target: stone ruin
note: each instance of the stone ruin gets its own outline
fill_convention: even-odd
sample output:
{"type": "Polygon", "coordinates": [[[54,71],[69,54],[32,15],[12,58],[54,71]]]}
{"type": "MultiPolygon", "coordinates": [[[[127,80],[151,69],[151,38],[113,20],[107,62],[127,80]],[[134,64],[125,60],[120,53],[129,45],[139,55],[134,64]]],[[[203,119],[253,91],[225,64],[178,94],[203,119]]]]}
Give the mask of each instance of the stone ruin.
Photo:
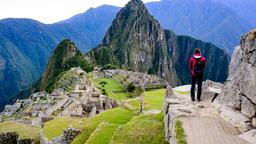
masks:
{"type": "Polygon", "coordinates": [[[118,74],[119,75],[120,75],[128,81],[133,83],[137,86],[160,86],[164,87],[168,85],[168,83],[164,80],[159,77],[160,76],[153,75],[149,75],[144,73],[128,71],[119,69],[120,70],[104,70],[104,77],[109,78],[114,78],[114,75],[118,74]]]}
{"type": "Polygon", "coordinates": [[[0,144],[34,144],[35,142],[35,140],[31,139],[20,139],[18,134],[15,132],[9,132],[5,133],[0,133],[0,144]]]}
{"type": "Polygon", "coordinates": [[[63,88],[57,88],[50,94],[44,91],[43,92],[39,92],[32,94],[30,98],[22,100],[18,100],[12,105],[7,105],[5,109],[1,114],[1,116],[9,117],[13,120],[17,120],[25,118],[32,118],[31,125],[35,126],[42,127],[44,123],[48,121],[53,119],[52,115],[59,116],[87,117],[94,116],[104,110],[113,108],[118,106],[117,102],[113,99],[103,95],[100,92],[97,88],[93,86],[87,77],[86,73],[79,68],[72,68],[70,71],[76,76],[76,80],[70,85],[74,87],[74,90],[70,92],[65,91],[63,88]],[[17,119],[13,116],[14,114],[19,117],[17,119]]]}

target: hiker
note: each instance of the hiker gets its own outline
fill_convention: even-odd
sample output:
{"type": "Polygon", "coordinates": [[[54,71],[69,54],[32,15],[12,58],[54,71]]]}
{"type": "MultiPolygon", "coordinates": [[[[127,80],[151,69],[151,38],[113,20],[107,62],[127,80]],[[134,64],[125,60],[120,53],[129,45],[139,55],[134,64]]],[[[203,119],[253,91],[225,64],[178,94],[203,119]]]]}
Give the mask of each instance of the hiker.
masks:
{"type": "Polygon", "coordinates": [[[192,101],[195,101],[195,88],[196,82],[198,86],[197,95],[197,101],[200,102],[201,100],[202,85],[203,77],[203,73],[206,66],[206,60],[201,54],[201,52],[199,48],[196,48],[193,56],[191,56],[189,64],[189,68],[191,72],[192,78],[192,82],[191,91],[191,97],[192,101]]]}

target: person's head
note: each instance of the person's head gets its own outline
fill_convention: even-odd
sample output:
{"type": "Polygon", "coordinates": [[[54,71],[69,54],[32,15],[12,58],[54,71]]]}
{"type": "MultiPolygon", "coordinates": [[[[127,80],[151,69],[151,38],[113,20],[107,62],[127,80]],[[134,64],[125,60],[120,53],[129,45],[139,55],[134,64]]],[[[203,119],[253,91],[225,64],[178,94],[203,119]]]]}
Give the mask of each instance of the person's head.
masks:
{"type": "Polygon", "coordinates": [[[201,54],[201,52],[199,48],[196,48],[194,52],[194,54],[201,54]]]}

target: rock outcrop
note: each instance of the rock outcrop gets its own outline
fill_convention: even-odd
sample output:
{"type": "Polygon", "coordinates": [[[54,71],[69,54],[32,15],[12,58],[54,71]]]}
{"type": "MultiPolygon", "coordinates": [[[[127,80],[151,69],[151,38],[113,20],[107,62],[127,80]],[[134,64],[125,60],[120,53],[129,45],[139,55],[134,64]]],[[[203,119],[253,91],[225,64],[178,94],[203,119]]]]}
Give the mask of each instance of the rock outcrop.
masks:
{"type": "Polygon", "coordinates": [[[256,117],[256,61],[256,30],[254,30],[242,36],[241,41],[241,45],[235,49],[234,53],[231,60],[229,76],[226,83],[225,83],[220,97],[219,98],[219,102],[235,109],[241,111],[242,114],[250,118],[251,119],[256,117]]]}
{"type": "Polygon", "coordinates": [[[255,131],[256,127],[255,125],[256,113],[256,53],[256,30],[254,30],[242,36],[240,46],[236,48],[233,54],[229,70],[229,74],[228,78],[223,87],[221,93],[216,102],[219,106],[218,107],[222,118],[229,122],[233,125],[239,128],[243,132],[247,132],[240,136],[249,140],[247,141],[251,141],[251,139],[256,139],[255,131]],[[254,135],[251,134],[254,133],[254,135]]]}

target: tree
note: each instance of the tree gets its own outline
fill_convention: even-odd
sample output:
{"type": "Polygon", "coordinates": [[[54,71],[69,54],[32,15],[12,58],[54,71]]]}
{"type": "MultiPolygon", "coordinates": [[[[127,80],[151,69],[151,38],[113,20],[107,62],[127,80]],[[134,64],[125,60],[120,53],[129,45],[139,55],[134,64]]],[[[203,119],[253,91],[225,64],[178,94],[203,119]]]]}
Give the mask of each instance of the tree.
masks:
{"type": "Polygon", "coordinates": [[[105,87],[106,84],[109,84],[105,81],[101,81],[99,84],[103,86],[101,87],[105,87]]]}
{"type": "Polygon", "coordinates": [[[127,91],[129,92],[133,92],[135,89],[136,88],[134,84],[132,83],[130,83],[127,87],[127,91]]]}

